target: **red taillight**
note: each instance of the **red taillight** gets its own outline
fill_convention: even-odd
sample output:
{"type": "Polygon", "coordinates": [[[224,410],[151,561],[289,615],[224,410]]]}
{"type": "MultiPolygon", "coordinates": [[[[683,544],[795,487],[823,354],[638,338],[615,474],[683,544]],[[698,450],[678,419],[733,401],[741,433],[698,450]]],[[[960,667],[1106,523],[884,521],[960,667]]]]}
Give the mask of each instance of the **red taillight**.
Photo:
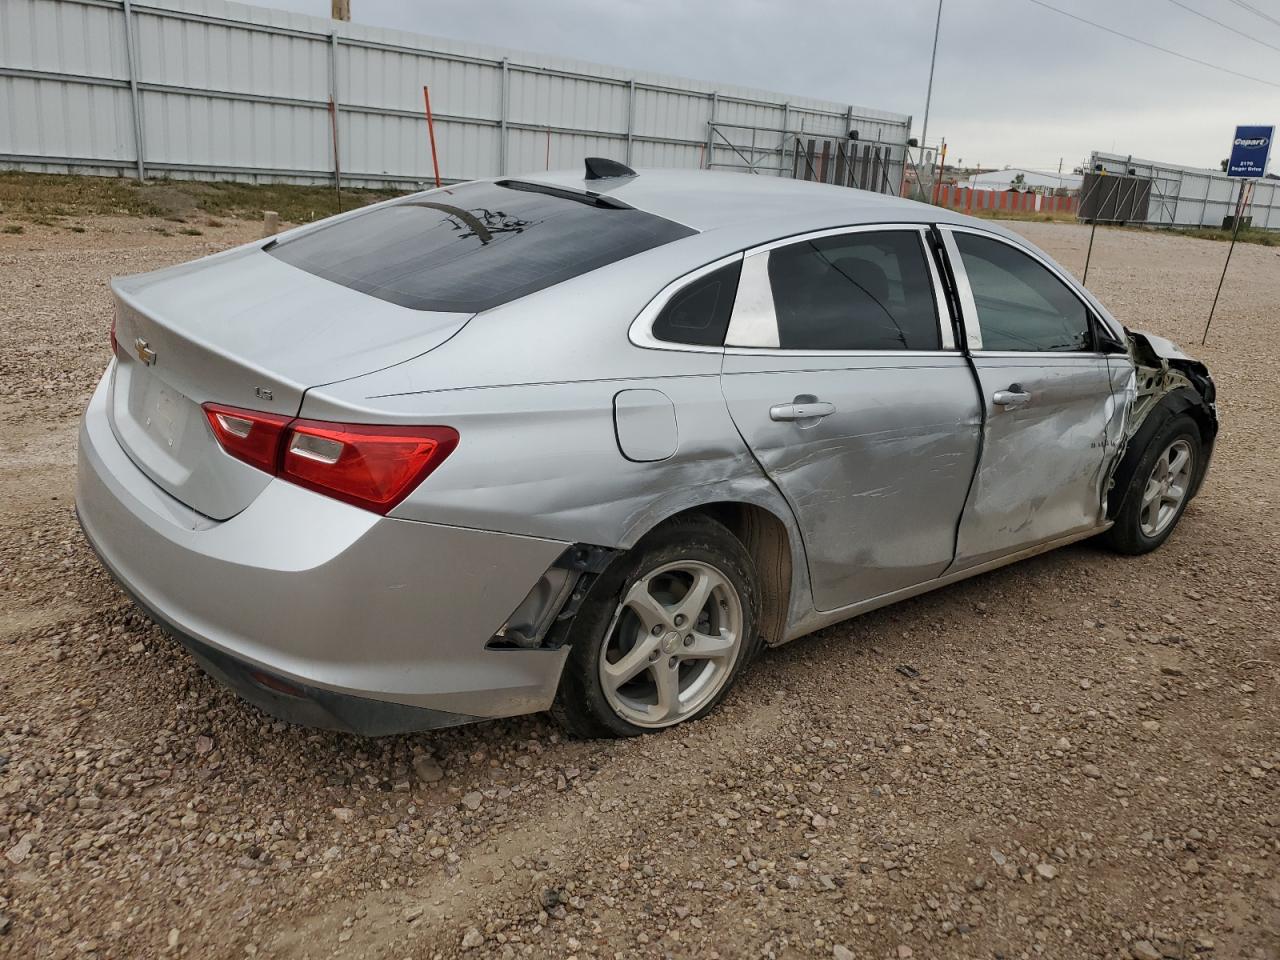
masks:
{"type": "Polygon", "coordinates": [[[385,514],[402,500],[454,450],[460,437],[451,427],[425,426],[342,424],[285,417],[209,403],[203,406],[212,430],[225,451],[243,461],[296,484],[380,514],[385,514]]]}
{"type": "Polygon", "coordinates": [[[279,476],[300,485],[385,515],[450,454],[458,443],[458,434],[453,428],[437,426],[378,426],[338,424],[298,419],[289,428],[279,476]]]}
{"type": "Polygon", "coordinates": [[[292,417],[245,410],[212,403],[203,404],[204,412],[219,443],[228,454],[269,473],[276,474],[282,437],[292,417]]]}

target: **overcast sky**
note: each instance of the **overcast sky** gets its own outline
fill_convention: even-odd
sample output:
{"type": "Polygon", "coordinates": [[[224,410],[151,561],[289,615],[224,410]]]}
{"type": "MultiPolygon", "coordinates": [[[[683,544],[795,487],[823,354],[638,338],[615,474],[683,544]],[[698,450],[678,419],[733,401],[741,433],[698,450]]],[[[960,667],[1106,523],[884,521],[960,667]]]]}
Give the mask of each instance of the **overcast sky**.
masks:
{"type": "MultiPolygon", "coordinates": [[[[945,0],[928,140],[947,139],[949,161],[1047,169],[1076,167],[1095,149],[1212,168],[1227,155],[1236,123],[1275,124],[1280,118],[1280,48],[1280,0],[1048,0],[1052,5],[1174,51],[1269,81],[1272,85],[1238,78],[1132,43],[1023,0],[945,0]],[[1188,6],[1244,33],[1239,36],[1190,12],[1188,6]]],[[[937,0],[472,0],[350,0],[355,22],[867,106],[913,115],[918,137],[924,109],[937,0]]],[[[328,17],[331,0],[257,0],[265,5],[328,17]]]]}

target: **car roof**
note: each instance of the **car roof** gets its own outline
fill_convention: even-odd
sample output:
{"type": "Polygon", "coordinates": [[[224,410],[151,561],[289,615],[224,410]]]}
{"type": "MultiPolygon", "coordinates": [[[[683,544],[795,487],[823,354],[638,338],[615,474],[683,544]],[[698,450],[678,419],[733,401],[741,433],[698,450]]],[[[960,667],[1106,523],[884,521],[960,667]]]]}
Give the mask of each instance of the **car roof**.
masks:
{"type": "MultiPolygon", "coordinates": [[[[697,229],[700,234],[659,248],[649,255],[658,257],[682,247],[689,257],[689,269],[740,249],[814,231],[875,224],[936,224],[968,227],[1001,237],[1051,263],[1057,262],[1027,238],[996,222],[975,218],[943,207],[864,190],[768,175],[715,171],[644,168],[637,171],[636,176],[586,180],[581,170],[552,171],[502,179],[544,184],[562,190],[608,195],[636,208],[697,229]]],[[[1097,297],[1075,279],[1074,286],[1118,330],[1123,328],[1097,297]]]]}
{"type": "Polygon", "coordinates": [[[704,232],[773,220],[787,225],[787,231],[884,222],[975,223],[974,219],[931,205],[871,191],[767,175],[698,170],[642,169],[633,177],[586,180],[580,170],[553,171],[505,178],[579,192],[607,195],[631,206],[704,232]]]}

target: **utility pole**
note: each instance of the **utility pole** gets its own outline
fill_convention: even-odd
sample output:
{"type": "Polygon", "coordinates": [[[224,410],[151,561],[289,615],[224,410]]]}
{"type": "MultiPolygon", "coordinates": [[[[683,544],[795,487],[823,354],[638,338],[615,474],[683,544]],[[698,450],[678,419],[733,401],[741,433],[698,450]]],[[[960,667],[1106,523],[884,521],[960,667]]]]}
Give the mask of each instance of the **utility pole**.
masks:
{"type": "Polygon", "coordinates": [[[921,158],[922,163],[927,149],[927,130],[931,101],[932,90],[936,61],[936,57],[939,39],[943,0],[939,0],[935,26],[935,30],[924,114],[922,121],[922,131],[920,140],[921,158]]]}

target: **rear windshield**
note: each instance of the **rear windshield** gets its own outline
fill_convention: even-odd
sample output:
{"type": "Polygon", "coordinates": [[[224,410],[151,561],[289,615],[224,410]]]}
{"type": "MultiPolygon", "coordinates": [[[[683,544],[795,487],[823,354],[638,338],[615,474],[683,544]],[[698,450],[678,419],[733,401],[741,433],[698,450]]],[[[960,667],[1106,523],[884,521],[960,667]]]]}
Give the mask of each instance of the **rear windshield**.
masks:
{"type": "Polygon", "coordinates": [[[347,287],[393,303],[418,310],[471,313],[483,311],[652,248],[697,233],[683,225],[600,198],[510,181],[471,183],[398,201],[271,246],[268,253],[289,264],[347,287]]]}

